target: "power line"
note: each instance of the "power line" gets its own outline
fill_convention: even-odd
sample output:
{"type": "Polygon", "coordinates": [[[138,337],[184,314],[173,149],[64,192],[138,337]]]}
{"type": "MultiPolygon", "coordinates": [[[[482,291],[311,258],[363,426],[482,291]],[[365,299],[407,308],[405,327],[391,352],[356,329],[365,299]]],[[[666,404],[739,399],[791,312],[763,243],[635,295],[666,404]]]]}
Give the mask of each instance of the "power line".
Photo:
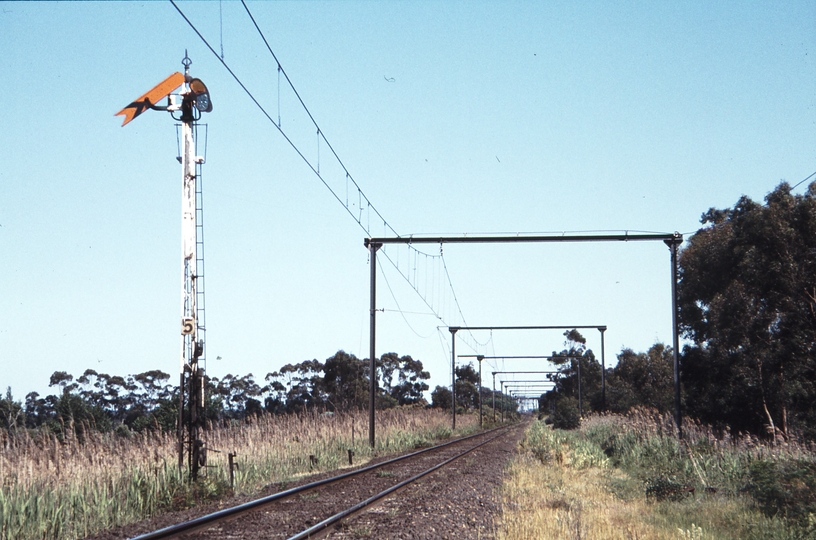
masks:
{"type": "Polygon", "coordinates": [[[260,103],[227,64],[218,54],[190,20],[187,17],[173,0],[169,0],[170,2],[207,47],[230,74],[244,91],[256,105],[266,118],[277,128],[280,133],[298,155],[334,196],[340,204],[344,206],[349,214],[360,226],[364,231],[368,232],[359,219],[354,216],[348,208],[331,188],[307,158],[274,120],[260,103]]]}

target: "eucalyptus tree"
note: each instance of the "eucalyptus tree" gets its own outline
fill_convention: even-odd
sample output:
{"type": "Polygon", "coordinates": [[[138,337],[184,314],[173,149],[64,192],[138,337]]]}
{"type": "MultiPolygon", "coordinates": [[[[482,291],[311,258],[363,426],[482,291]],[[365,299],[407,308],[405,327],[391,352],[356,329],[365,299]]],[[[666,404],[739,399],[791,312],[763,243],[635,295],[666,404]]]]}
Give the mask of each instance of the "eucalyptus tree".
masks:
{"type": "Polygon", "coordinates": [[[617,365],[608,371],[607,380],[607,407],[609,411],[622,413],[636,406],[643,406],[657,409],[661,412],[671,412],[673,405],[673,361],[672,348],[656,342],[647,352],[636,353],[631,348],[624,348],[617,356],[617,365]]]}
{"type": "Polygon", "coordinates": [[[551,360],[558,368],[558,373],[548,377],[552,379],[555,384],[554,388],[544,394],[552,410],[555,410],[557,398],[564,396],[571,396],[581,401],[581,405],[584,410],[595,409],[600,410],[602,406],[601,383],[601,367],[592,350],[586,347],[586,339],[576,328],[564,332],[565,341],[564,348],[559,352],[553,351],[551,360]]]}
{"type": "Polygon", "coordinates": [[[693,342],[683,350],[682,373],[686,408],[689,414],[710,422],[729,425],[735,429],[787,435],[791,425],[806,430],[813,436],[816,423],[816,197],[816,183],[811,184],[805,195],[793,195],[788,183],[782,182],[760,204],[743,195],[733,208],[707,210],[701,218],[702,228],[693,235],[679,257],[679,305],[681,322],[685,337],[693,342]]]}
{"type": "Polygon", "coordinates": [[[419,403],[424,403],[423,392],[430,388],[426,382],[430,377],[430,373],[424,369],[422,362],[407,355],[401,357],[396,353],[391,352],[382,355],[377,364],[378,376],[382,384],[383,390],[399,405],[407,405],[419,403]],[[396,383],[394,379],[395,374],[397,378],[396,383]]]}

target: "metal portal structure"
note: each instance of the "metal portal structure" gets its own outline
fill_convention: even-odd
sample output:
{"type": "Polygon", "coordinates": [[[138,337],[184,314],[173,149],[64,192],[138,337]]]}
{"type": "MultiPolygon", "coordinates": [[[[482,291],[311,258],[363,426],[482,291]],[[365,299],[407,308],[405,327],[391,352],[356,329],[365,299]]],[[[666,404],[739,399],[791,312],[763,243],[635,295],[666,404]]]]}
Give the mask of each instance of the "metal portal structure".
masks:
{"type": "MultiPolygon", "coordinates": [[[[511,397],[518,402],[534,402],[532,403],[538,402],[540,398],[532,395],[523,395],[519,393],[511,393],[511,397]]],[[[538,407],[535,408],[538,410],[538,407]]]]}
{"type": "MultiPolygon", "coordinates": [[[[595,328],[601,332],[602,360],[602,393],[605,398],[605,378],[603,374],[605,370],[604,351],[604,343],[603,336],[608,327],[604,325],[541,325],[537,326],[484,326],[448,327],[452,337],[452,400],[452,429],[456,429],[456,411],[455,404],[456,400],[455,387],[455,339],[456,333],[460,330],[544,330],[587,329],[595,328]]],[[[526,358],[562,358],[567,359],[574,358],[578,358],[579,408],[582,409],[581,394],[580,390],[581,382],[581,363],[579,357],[555,355],[537,357],[533,356],[518,356],[513,358],[519,359],[526,358]]],[[[509,359],[514,357],[505,356],[500,358],[509,359]]],[[[493,358],[487,356],[482,358],[493,358]]],[[[605,408],[605,400],[603,404],[605,408]]]]}
{"type": "Polygon", "coordinates": [[[178,467],[183,467],[185,453],[187,454],[191,477],[196,480],[200,467],[206,466],[206,447],[199,437],[199,430],[203,422],[205,342],[203,227],[203,212],[201,170],[205,158],[197,153],[195,132],[201,113],[213,110],[208,89],[202,81],[190,75],[191,61],[186,52],[183,60],[184,74],[174,73],[116,114],[124,116],[123,126],[150,109],[170,112],[173,119],[180,123],[180,144],[178,160],[181,165],[182,179],[181,215],[181,307],[180,335],[178,445],[178,467]],[[164,97],[168,99],[166,107],[157,105],[164,97]],[[185,416],[185,403],[188,410],[185,416]]]}
{"type": "Polygon", "coordinates": [[[513,397],[513,392],[515,391],[540,389],[541,391],[552,389],[555,385],[555,381],[546,381],[543,383],[534,383],[530,380],[528,385],[527,381],[510,380],[508,381],[500,381],[500,392],[502,396],[502,422],[505,422],[505,405],[506,401],[503,397],[508,396],[513,397]]]}
{"type": "MultiPolygon", "coordinates": [[[[482,362],[486,356],[482,355],[459,355],[458,358],[476,358],[479,363],[479,381],[478,390],[479,412],[479,424],[480,428],[483,427],[482,408],[482,362]]],[[[455,379],[453,384],[455,385],[455,379]]]]}
{"type": "MultiPolygon", "coordinates": [[[[579,410],[582,416],[581,370],[581,356],[549,355],[533,355],[499,356],[469,355],[459,355],[458,358],[471,357],[480,358],[480,388],[481,386],[481,360],[486,359],[551,359],[555,358],[564,359],[578,359],[578,379],[579,401],[579,410]]],[[[493,372],[493,404],[494,416],[493,420],[495,423],[495,375],[499,373],[551,373],[556,374],[560,372],[556,371],[515,371],[509,372],[505,371],[499,372],[493,372]]],[[[603,375],[605,368],[603,359],[604,355],[604,351],[603,332],[608,328],[605,326],[596,327],[601,330],[602,342],[602,394],[605,398],[605,379],[603,375]]],[[[480,395],[480,420],[481,418],[481,393],[480,395]]],[[[605,401],[601,404],[605,410],[605,401]]]]}
{"type": "MultiPolygon", "coordinates": [[[[476,358],[479,362],[479,408],[480,428],[483,425],[482,416],[482,361],[486,359],[540,359],[563,358],[572,358],[557,355],[515,356],[496,356],[474,355],[458,355],[457,358],[476,358]]],[[[492,396],[493,421],[495,424],[495,381],[495,375],[498,373],[523,373],[521,372],[492,372],[493,376],[492,396]]],[[[527,373],[559,373],[556,371],[536,371],[527,373]]]]}
{"type": "MultiPolygon", "coordinates": [[[[682,438],[682,421],[680,405],[679,354],[679,335],[677,311],[677,261],[678,247],[683,241],[683,236],[679,232],[671,233],[631,233],[623,234],[583,234],[569,235],[565,234],[497,236],[462,236],[454,237],[448,236],[426,237],[370,237],[364,239],[364,246],[369,250],[371,271],[370,332],[370,365],[371,381],[369,444],[374,447],[375,416],[374,411],[374,393],[376,389],[375,372],[375,342],[376,294],[375,279],[376,253],[384,244],[436,244],[455,243],[459,244],[472,243],[541,243],[662,241],[669,247],[671,255],[671,280],[673,335],[674,388],[675,392],[675,420],[678,431],[678,436],[682,438]]],[[[452,361],[455,361],[455,349],[452,353],[452,361]]],[[[454,401],[454,424],[455,422],[455,398],[454,401]]]]}
{"type": "MultiPolygon", "coordinates": [[[[573,357],[555,356],[509,356],[503,357],[479,355],[458,355],[457,358],[476,358],[479,363],[479,384],[478,389],[479,411],[479,426],[483,428],[482,385],[482,361],[485,359],[492,359],[503,358],[501,359],[518,358],[571,358],[573,357]]],[[[497,372],[493,372],[493,399],[494,423],[495,421],[495,376],[497,372]]],[[[538,373],[559,373],[556,371],[550,372],[535,372],[538,373]]],[[[455,386],[455,379],[453,383],[455,386]]]]}
{"type": "MultiPolygon", "coordinates": [[[[496,418],[495,398],[496,390],[495,386],[496,380],[496,374],[503,374],[558,374],[558,371],[498,371],[492,372],[493,380],[493,384],[492,388],[493,394],[493,420],[495,424],[496,418]]],[[[540,357],[532,357],[535,358],[552,358],[549,356],[542,356],[540,357]]],[[[504,419],[504,410],[502,407],[502,422],[504,419]]],[[[500,383],[507,382],[511,382],[509,381],[500,381],[500,383]]],[[[502,386],[501,394],[504,395],[502,386]]],[[[554,385],[554,381],[545,381],[548,382],[552,382],[554,385]]],[[[496,358],[502,358],[501,356],[496,358]]]]}

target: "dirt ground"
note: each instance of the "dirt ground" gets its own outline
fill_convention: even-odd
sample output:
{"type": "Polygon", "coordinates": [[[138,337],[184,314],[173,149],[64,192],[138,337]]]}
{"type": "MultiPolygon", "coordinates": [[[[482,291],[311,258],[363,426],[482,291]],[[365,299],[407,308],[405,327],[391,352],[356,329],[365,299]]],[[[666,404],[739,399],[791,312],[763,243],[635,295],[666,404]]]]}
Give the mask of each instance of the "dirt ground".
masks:
{"type": "Polygon", "coordinates": [[[394,497],[390,497],[375,507],[345,522],[330,534],[328,538],[436,539],[449,540],[494,538],[501,512],[500,490],[505,466],[517,451],[517,445],[523,433],[523,427],[517,426],[506,436],[481,448],[410,486],[394,497]]]}

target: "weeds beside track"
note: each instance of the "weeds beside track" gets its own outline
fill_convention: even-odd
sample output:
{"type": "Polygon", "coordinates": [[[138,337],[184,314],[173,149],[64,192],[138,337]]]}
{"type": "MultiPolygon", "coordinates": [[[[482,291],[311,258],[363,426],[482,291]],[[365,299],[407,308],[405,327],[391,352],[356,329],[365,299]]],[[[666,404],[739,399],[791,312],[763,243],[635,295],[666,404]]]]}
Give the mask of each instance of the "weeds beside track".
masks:
{"type": "MultiPolygon", "coordinates": [[[[88,431],[84,442],[71,439],[60,441],[54,436],[32,436],[22,430],[4,438],[0,455],[0,539],[76,539],[142,519],[164,511],[189,507],[197,502],[218,498],[230,492],[227,467],[227,452],[237,452],[239,466],[235,473],[235,490],[251,494],[268,483],[281,483],[308,472],[333,470],[341,466],[352,448],[357,465],[375,455],[418,447],[452,435],[447,412],[415,408],[380,411],[377,418],[377,447],[371,449],[365,436],[367,429],[367,413],[327,415],[314,413],[257,417],[250,422],[213,426],[205,434],[208,447],[222,453],[211,452],[205,478],[195,484],[188,482],[186,471],[179,471],[176,459],[176,440],[173,434],[146,434],[125,438],[88,431]],[[315,456],[316,465],[311,464],[310,455],[315,456]]],[[[458,434],[474,430],[478,419],[465,416],[458,434]]]]}
{"type": "Polygon", "coordinates": [[[499,538],[631,538],[647,539],[707,538],[774,539],[816,538],[816,457],[809,446],[792,442],[770,446],[755,438],[716,432],[698,424],[683,426],[687,436],[682,444],[674,437],[670,418],[640,409],[625,417],[614,415],[587,418],[579,431],[552,430],[538,421],[526,433],[521,454],[511,466],[503,495],[504,513],[499,538]]]}

